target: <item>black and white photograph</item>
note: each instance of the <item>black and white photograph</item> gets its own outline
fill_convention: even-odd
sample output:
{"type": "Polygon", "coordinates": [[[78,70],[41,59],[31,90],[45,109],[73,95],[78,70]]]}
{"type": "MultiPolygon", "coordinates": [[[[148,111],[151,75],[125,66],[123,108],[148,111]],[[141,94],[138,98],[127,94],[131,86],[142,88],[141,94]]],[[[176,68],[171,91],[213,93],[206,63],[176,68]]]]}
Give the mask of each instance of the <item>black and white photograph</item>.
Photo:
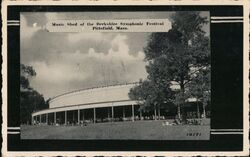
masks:
{"type": "Polygon", "coordinates": [[[21,138],[26,139],[111,139],[162,140],[209,140],[211,107],[210,70],[210,50],[209,11],[173,11],[171,12],[71,12],[58,13],[24,12],[20,14],[20,36],[21,40],[20,51],[20,104],[21,138]],[[77,30],[76,27],[91,27],[85,32],[81,32],[84,28],[75,33],[70,30],[77,30]],[[157,26],[164,27],[162,33],[152,29],[146,32],[151,25],[155,30],[157,26]],[[141,27],[142,32],[138,32],[134,27],[141,27]]]}
{"type": "Polygon", "coordinates": [[[3,18],[2,53],[3,62],[2,79],[2,114],[3,156],[145,156],[246,156],[249,152],[249,77],[249,7],[241,1],[205,2],[201,3],[187,0],[185,4],[173,1],[169,3],[152,1],[143,3],[113,2],[103,4],[99,1],[76,3],[79,1],[64,3],[57,1],[49,2],[4,2],[2,9],[3,18]]]}

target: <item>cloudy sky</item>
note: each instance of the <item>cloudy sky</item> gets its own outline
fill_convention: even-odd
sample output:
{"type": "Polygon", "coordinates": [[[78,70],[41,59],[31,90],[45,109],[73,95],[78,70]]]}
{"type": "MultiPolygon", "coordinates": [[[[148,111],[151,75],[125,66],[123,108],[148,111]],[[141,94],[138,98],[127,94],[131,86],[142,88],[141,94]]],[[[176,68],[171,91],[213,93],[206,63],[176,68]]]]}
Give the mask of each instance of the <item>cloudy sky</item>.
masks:
{"type": "MultiPolygon", "coordinates": [[[[21,63],[33,66],[37,74],[37,76],[31,79],[31,86],[40,93],[44,95],[45,99],[70,91],[85,88],[122,83],[127,83],[136,82],[140,79],[145,79],[147,75],[145,68],[146,63],[143,61],[144,57],[143,48],[146,44],[149,33],[57,33],[47,32],[44,27],[48,21],[62,19],[90,20],[99,19],[127,19],[131,18],[138,19],[156,18],[161,19],[169,19],[171,12],[100,12],[58,13],[48,13],[40,12],[32,13],[21,13],[21,63]]],[[[209,14],[204,12],[204,17],[209,14]]],[[[208,30],[207,25],[204,29],[208,30]]]]}

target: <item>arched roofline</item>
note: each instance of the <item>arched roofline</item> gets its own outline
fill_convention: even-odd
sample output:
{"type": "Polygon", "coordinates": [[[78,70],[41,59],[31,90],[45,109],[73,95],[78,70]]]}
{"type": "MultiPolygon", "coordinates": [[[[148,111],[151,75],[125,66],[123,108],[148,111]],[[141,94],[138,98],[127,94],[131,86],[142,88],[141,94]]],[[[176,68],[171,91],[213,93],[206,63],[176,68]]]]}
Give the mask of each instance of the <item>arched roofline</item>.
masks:
{"type": "Polygon", "coordinates": [[[140,83],[138,82],[134,82],[132,83],[119,84],[111,85],[103,86],[95,87],[80,89],[68,92],[61,94],[58,95],[48,99],[48,101],[49,103],[54,100],[62,96],[64,96],[70,94],[79,92],[84,91],[90,90],[103,88],[114,87],[119,86],[130,85],[135,84],[135,85],[140,83]]]}
{"type": "Polygon", "coordinates": [[[112,107],[123,106],[140,104],[138,101],[128,100],[123,100],[119,101],[111,101],[105,102],[93,103],[81,104],[77,104],[72,106],[68,106],[52,108],[45,109],[33,112],[32,115],[33,116],[39,115],[42,114],[57,112],[71,111],[73,110],[84,109],[99,108],[108,107],[112,107]]]}

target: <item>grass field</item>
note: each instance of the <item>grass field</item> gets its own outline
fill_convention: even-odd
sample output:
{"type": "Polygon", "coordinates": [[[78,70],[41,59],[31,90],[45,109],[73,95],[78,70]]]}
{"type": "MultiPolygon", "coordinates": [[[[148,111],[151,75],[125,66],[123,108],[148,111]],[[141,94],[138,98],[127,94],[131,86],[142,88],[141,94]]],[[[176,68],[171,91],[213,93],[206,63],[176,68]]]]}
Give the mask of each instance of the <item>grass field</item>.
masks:
{"type": "Polygon", "coordinates": [[[48,126],[44,125],[36,126],[29,126],[25,125],[21,126],[21,138],[24,139],[99,139],[120,139],[143,140],[209,140],[210,126],[208,125],[185,125],[163,126],[162,123],[164,121],[136,121],[134,122],[123,122],[105,123],[89,124],[86,126],[48,126]]]}

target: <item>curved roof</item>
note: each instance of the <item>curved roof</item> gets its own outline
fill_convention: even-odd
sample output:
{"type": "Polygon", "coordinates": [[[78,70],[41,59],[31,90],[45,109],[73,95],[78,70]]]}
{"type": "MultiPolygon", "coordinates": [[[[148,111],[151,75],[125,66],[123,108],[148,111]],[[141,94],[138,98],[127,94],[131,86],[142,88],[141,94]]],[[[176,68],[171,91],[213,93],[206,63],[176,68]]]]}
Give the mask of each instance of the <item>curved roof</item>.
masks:
{"type": "Polygon", "coordinates": [[[131,88],[135,86],[138,83],[131,83],[129,84],[123,84],[110,86],[106,86],[94,88],[83,89],[65,93],[57,96],[53,98],[49,101],[49,107],[52,108],[62,107],[66,106],[81,105],[93,103],[100,103],[125,101],[130,100],[128,94],[131,88]]]}

